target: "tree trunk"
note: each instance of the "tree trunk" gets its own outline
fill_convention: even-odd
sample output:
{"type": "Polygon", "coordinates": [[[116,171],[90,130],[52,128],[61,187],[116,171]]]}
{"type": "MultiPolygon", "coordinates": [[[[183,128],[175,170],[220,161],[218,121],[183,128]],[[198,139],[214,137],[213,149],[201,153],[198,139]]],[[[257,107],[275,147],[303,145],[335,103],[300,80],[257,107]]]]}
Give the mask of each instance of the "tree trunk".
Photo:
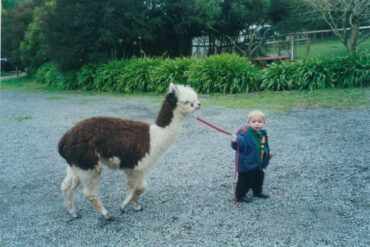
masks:
{"type": "Polygon", "coordinates": [[[358,45],[358,37],[359,27],[359,23],[358,25],[357,23],[353,25],[351,31],[351,37],[350,52],[354,52],[357,51],[358,45]]]}

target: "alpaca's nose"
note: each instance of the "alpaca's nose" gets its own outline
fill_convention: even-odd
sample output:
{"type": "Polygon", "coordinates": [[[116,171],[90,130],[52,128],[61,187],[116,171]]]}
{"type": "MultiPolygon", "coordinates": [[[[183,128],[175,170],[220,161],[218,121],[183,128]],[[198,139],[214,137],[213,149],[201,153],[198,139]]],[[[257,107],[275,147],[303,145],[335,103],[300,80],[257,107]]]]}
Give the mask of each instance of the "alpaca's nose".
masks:
{"type": "Polygon", "coordinates": [[[199,109],[201,105],[201,103],[198,103],[196,109],[199,109]]]}

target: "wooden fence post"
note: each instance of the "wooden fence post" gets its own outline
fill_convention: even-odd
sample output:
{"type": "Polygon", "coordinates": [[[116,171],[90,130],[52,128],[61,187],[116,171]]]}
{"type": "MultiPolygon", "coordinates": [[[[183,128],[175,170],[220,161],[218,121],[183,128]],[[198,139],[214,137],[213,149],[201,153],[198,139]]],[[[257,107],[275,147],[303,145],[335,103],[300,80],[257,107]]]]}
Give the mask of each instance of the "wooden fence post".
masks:
{"type": "Polygon", "coordinates": [[[290,40],[291,50],[290,48],[291,52],[290,51],[291,55],[290,53],[290,59],[293,60],[294,60],[294,36],[290,36],[290,40]]]}
{"type": "Polygon", "coordinates": [[[306,57],[309,57],[310,55],[310,45],[311,41],[310,43],[310,38],[307,37],[306,42],[306,57]]]}

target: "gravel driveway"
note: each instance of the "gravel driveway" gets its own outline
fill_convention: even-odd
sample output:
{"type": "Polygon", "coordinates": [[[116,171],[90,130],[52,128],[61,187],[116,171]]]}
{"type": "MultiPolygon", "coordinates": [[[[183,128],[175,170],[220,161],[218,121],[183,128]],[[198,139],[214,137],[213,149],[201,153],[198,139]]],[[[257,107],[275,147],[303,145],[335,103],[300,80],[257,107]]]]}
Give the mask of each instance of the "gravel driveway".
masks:
{"type": "MultiPolygon", "coordinates": [[[[101,196],[106,207],[115,217],[114,221],[104,221],[83,197],[80,188],[74,197],[82,219],[71,220],[63,202],[60,185],[65,175],[66,162],[57,154],[57,143],[62,134],[76,122],[85,118],[98,115],[118,116],[150,122],[154,121],[160,105],[141,98],[51,93],[2,91],[0,105],[0,198],[0,246],[324,246],[370,246],[370,110],[347,110],[323,108],[295,109],[285,113],[267,113],[267,128],[272,151],[276,154],[267,170],[264,191],[271,195],[270,200],[256,199],[251,203],[235,206],[232,201],[233,194],[234,154],[227,137],[199,123],[191,115],[185,122],[176,142],[151,170],[147,178],[148,188],[141,200],[144,210],[140,212],[129,211],[120,215],[119,206],[126,193],[122,173],[104,169],[101,183],[101,196]]],[[[219,108],[203,108],[195,114],[227,130],[235,132],[244,121],[248,110],[234,110],[219,108]]]]}

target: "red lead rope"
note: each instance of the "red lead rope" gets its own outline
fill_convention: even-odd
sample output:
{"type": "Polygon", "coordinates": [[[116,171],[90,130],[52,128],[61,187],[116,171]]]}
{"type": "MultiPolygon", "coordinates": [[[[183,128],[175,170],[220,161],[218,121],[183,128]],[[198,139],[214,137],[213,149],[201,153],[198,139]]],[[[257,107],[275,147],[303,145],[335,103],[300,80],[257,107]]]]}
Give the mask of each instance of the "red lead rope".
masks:
{"type": "MultiPolygon", "coordinates": [[[[236,153],[235,162],[235,171],[233,187],[234,193],[234,201],[235,205],[237,203],[236,196],[236,185],[238,173],[238,160],[239,150],[239,146],[237,143],[237,149],[238,149],[236,153]]],[[[199,117],[196,117],[196,121],[197,120],[210,127],[218,131],[227,135],[231,136],[232,134],[216,126],[211,124],[208,122],[204,120],[199,117]]]]}
{"type": "Polygon", "coordinates": [[[230,136],[232,135],[232,134],[214,125],[213,125],[206,121],[200,118],[201,117],[196,117],[196,121],[197,120],[212,128],[217,130],[218,131],[230,136]]]}

